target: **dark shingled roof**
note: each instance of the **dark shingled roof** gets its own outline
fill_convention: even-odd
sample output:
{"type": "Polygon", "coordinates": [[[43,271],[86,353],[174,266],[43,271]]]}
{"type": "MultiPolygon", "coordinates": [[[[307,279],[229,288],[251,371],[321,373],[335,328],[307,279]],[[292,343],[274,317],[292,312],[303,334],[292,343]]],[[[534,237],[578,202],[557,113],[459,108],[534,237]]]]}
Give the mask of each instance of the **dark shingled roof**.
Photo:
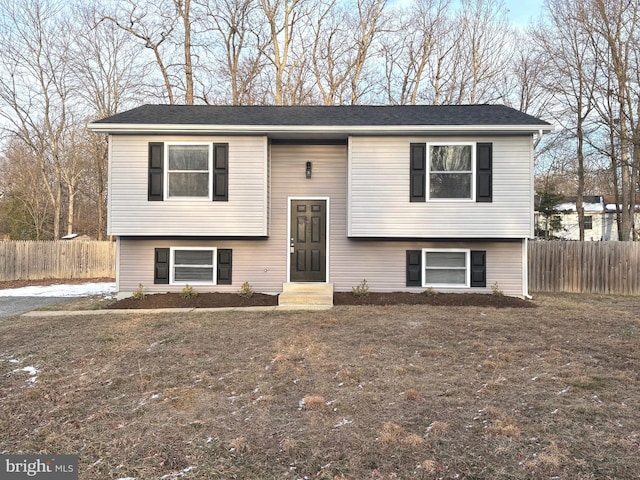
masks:
{"type": "Polygon", "coordinates": [[[199,125],[239,125],[266,126],[284,125],[297,126],[378,126],[507,125],[524,125],[548,127],[549,123],[506,106],[481,104],[479,105],[454,105],[354,106],[233,106],[185,105],[145,105],[95,122],[96,124],[199,125]]]}

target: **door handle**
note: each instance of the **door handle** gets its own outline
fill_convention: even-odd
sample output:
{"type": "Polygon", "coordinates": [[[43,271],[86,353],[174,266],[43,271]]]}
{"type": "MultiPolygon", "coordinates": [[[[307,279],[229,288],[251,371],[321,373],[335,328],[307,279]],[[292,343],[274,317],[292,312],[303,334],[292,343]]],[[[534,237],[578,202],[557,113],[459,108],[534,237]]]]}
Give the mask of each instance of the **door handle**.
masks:
{"type": "Polygon", "coordinates": [[[290,254],[294,254],[295,252],[295,243],[294,238],[291,238],[290,245],[290,254]]]}

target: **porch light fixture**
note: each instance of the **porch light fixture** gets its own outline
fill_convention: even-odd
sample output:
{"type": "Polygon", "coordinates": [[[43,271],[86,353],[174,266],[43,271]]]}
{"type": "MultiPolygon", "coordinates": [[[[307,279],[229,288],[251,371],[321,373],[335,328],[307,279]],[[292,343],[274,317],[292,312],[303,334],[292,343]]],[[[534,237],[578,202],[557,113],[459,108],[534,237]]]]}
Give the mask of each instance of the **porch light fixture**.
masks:
{"type": "Polygon", "coordinates": [[[311,161],[307,161],[306,164],[306,168],[305,175],[306,173],[306,178],[311,178],[312,174],[312,163],[311,161]]]}

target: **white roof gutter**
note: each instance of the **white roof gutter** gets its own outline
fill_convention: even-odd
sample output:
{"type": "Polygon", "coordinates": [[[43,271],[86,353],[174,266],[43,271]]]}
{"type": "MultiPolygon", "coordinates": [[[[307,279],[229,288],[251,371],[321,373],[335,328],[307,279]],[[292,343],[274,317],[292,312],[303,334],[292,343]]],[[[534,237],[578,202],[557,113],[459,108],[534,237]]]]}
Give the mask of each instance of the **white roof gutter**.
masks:
{"type": "Polygon", "coordinates": [[[538,132],[538,136],[534,143],[533,147],[534,149],[535,150],[542,139],[544,135],[544,133],[549,133],[553,130],[549,129],[540,129],[538,132]]]}
{"type": "Polygon", "coordinates": [[[87,127],[97,133],[120,133],[124,134],[139,133],[180,133],[225,134],[300,134],[351,135],[366,134],[385,135],[437,133],[532,133],[550,132],[551,128],[542,128],[530,125],[404,125],[382,126],[357,126],[259,125],[212,125],[178,124],[147,124],[91,123],[87,127]]]}

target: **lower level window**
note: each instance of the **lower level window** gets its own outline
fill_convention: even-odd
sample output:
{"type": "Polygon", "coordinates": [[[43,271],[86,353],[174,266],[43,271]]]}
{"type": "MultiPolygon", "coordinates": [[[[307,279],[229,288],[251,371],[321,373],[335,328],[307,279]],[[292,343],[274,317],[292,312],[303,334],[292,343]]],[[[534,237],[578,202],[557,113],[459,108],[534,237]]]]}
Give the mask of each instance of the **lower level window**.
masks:
{"type": "Polygon", "coordinates": [[[462,249],[423,249],[423,287],[470,287],[470,251],[462,249]]]}
{"type": "Polygon", "coordinates": [[[171,249],[171,272],[170,284],[215,284],[216,260],[216,252],[215,248],[182,248],[176,247],[171,249]]]}

